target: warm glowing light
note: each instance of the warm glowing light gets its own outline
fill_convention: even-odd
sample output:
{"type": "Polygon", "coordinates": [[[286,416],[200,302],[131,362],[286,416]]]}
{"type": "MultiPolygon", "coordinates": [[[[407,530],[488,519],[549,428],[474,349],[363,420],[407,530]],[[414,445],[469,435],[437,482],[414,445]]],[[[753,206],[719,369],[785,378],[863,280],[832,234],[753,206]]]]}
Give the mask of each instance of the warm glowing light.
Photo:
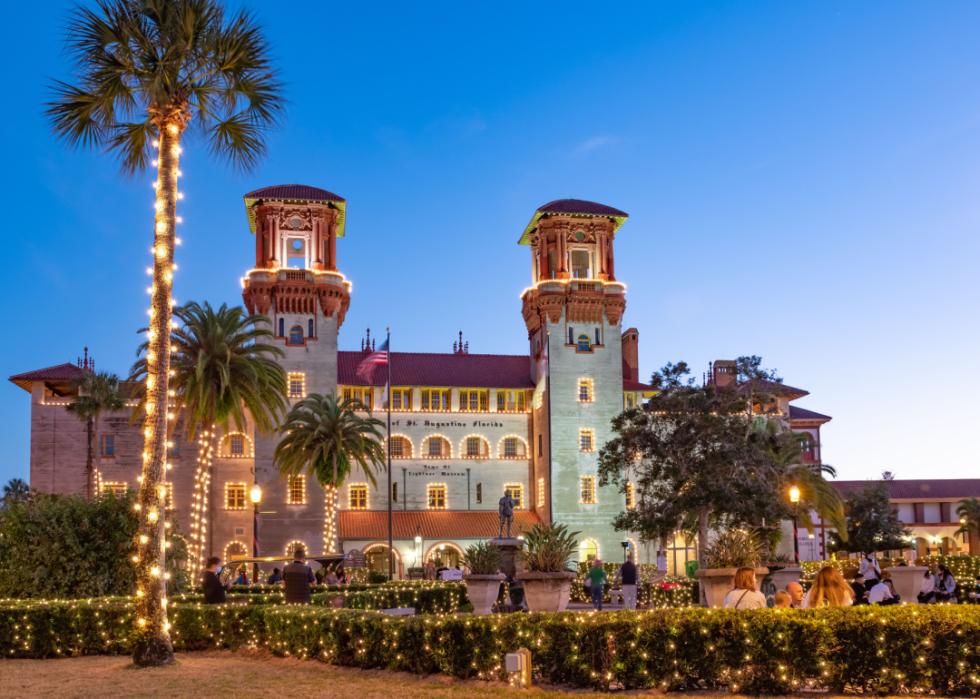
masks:
{"type": "Polygon", "coordinates": [[[259,504],[262,500],[262,495],[263,495],[261,487],[257,484],[254,484],[251,488],[249,493],[250,501],[255,505],[259,504]]]}
{"type": "Polygon", "coordinates": [[[796,504],[800,502],[801,493],[799,487],[793,484],[789,489],[789,499],[791,503],[796,504]]]}

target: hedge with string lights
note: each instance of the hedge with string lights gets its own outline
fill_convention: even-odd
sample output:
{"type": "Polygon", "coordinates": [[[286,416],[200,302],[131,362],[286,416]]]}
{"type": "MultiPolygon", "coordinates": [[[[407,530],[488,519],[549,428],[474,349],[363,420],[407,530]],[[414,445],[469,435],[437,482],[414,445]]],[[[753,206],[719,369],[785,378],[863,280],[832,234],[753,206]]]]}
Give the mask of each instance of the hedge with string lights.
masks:
{"type": "Polygon", "coordinates": [[[420,614],[446,614],[461,611],[468,602],[465,585],[461,583],[443,583],[429,586],[391,584],[368,590],[328,592],[313,595],[313,604],[332,606],[338,598],[342,598],[342,607],[352,609],[376,610],[380,609],[412,607],[420,614]]]}
{"type": "MultiPolygon", "coordinates": [[[[654,687],[664,690],[722,690],[747,693],[785,693],[810,689],[879,693],[914,692],[976,696],[980,691],[980,606],[952,605],[877,607],[819,610],[758,610],[660,609],[641,612],[475,615],[464,614],[393,617],[370,611],[343,610],[317,606],[253,605],[200,605],[175,601],[169,610],[177,649],[265,647],[278,655],[317,659],[341,665],[492,679],[504,678],[503,655],[524,646],[531,650],[537,681],[601,689],[654,687]]],[[[0,650],[5,657],[39,657],[126,652],[131,628],[131,604],[124,599],[0,602],[0,650]]]]}

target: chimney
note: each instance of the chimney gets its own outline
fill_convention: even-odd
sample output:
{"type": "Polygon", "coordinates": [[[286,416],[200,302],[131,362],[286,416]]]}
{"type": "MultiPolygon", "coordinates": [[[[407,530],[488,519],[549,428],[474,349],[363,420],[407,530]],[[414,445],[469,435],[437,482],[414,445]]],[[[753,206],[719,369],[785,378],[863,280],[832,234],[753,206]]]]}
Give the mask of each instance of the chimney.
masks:
{"type": "Polygon", "coordinates": [[[736,384],[737,375],[736,364],[734,360],[716,360],[711,365],[711,383],[719,388],[723,388],[736,384]]]}
{"type": "Polygon", "coordinates": [[[639,382],[638,346],[638,331],[634,326],[622,333],[622,355],[624,379],[639,382]]]}

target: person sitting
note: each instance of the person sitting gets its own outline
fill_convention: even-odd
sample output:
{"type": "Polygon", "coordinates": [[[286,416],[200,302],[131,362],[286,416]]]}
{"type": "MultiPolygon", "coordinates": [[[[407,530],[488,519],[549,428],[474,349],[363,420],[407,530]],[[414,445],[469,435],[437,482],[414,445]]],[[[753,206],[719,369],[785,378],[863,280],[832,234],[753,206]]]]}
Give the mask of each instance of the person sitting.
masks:
{"type": "Polygon", "coordinates": [[[238,574],[235,580],[235,585],[248,585],[249,583],[246,568],[243,566],[238,569],[238,574]]]}
{"type": "Polygon", "coordinates": [[[790,606],[793,608],[802,608],[804,601],[804,591],[802,585],[797,581],[791,581],[786,585],[785,592],[790,596],[790,606]]]}
{"type": "Polygon", "coordinates": [[[813,609],[827,607],[841,607],[853,605],[854,591],[841,574],[834,566],[828,565],[820,569],[804,601],[804,608],[813,609]]]}
{"type": "Polygon", "coordinates": [[[792,602],[791,595],[787,592],[782,590],[776,592],[774,596],[774,608],[785,608],[787,609],[792,607],[792,602]]]}
{"type": "Polygon", "coordinates": [[[935,601],[936,594],[935,590],[936,576],[927,568],[924,574],[919,592],[917,598],[919,604],[927,604],[935,601]]]}
{"type": "Polygon", "coordinates": [[[282,575],[280,570],[278,567],[274,567],[272,572],[267,579],[266,583],[271,585],[276,584],[282,582],[282,575]]]}
{"type": "Polygon", "coordinates": [[[293,561],[285,566],[283,570],[283,577],[285,589],[285,603],[309,604],[311,600],[311,587],[316,579],[310,566],[305,563],[305,549],[297,546],[294,552],[293,561]]]}
{"type": "Polygon", "coordinates": [[[884,571],[879,582],[872,587],[868,594],[868,598],[869,604],[876,605],[891,605],[898,604],[900,598],[895,592],[891,579],[891,575],[889,571],[884,571]]]}
{"type": "Polygon", "coordinates": [[[323,578],[323,584],[334,586],[339,584],[339,578],[334,570],[329,570],[323,578]]]}
{"type": "Polygon", "coordinates": [[[866,552],[859,565],[859,573],[864,577],[866,589],[870,591],[871,588],[878,584],[881,576],[881,569],[874,552],[866,552]]]}
{"type": "Polygon", "coordinates": [[[750,567],[743,567],[736,570],[733,589],[726,596],[723,603],[724,608],[739,609],[758,609],[767,607],[767,601],[765,595],[756,589],[756,580],[754,568],[750,567]]]}
{"type": "Polygon", "coordinates": [[[207,561],[207,565],[202,577],[202,584],[204,596],[204,602],[207,604],[220,604],[226,602],[226,589],[228,585],[222,583],[219,576],[221,572],[220,557],[212,556],[207,561]]]}
{"type": "Polygon", "coordinates": [[[853,594],[853,605],[863,605],[868,604],[868,591],[865,585],[865,581],[863,575],[858,572],[852,579],[851,587],[853,594]]]}
{"type": "Polygon", "coordinates": [[[936,591],[936,600],[939,602],[956,602],[956,581],[953,575],[945,565],[940,565],[937,576],[936,591]]]}

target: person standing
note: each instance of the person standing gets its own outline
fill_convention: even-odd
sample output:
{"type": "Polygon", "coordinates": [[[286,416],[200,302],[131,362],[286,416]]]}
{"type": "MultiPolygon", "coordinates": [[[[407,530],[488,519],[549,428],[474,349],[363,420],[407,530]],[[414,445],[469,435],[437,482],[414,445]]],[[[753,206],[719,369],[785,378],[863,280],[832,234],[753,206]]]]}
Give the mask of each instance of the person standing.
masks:
{"type": "Polygon", "coordinates": [[[305,563],[305,551],[302,547],[296,546],[293,561],[285,566],[283,570],[283,576],[285,592],[285,603],[309,604],[311,600],[311,587],[316,579],[310,566],[305,563]]]}
{"type": "Polygon", "coordinates": [[[864,557],[861,561],[859,567],[859,573],[864,577],[866,590],[870,591],[878,583],[881,577],[881,569],[874,552],[866,552],[864,557]]]}
{"type": "Polygon", "coordinates": [[[666,552],[662,549],[658,549],[656,559],[657,570],[662,576],[666,576],[667,572],[667,557],[666,552]]]}
{"type": "Polygon", "coordinates": [[[630,553],[621,567],[617,576],[622,586],[622,594],[624,609],[629,610],[635,610],[637,605],[637,592],[638,572],[637,567],[633,561],[633,557],[630,553]]]}
{"type": "Polygon", "coordinates": [[[608,577],[603,569],[601,560],[597,558],[592,561],[592,566],[589,570],[586,576],[589,584],[591,600],[595,610],[601,611],[602,609],[605,586],[608,580],[608,577]]]}
{"type": "Polygon", "coordinates": [[[219,576],[221,571],[220,558],[213,556],[207,560],[207,565],[202,577],[202,584],[204,596],[204,602],[207,604],[220,604],[226,602],[226,591],[227,585],[222,583],[219,576]]]}
{"type": "Polygon", "coordinates": [[[726,596],[723,603],[723,608],[738,609],[762,609],[767,607],[767,601],[765,595],[756,589],[756,580],[754,567],[742,567],[735,572],[733,589],[726,596]]]}

